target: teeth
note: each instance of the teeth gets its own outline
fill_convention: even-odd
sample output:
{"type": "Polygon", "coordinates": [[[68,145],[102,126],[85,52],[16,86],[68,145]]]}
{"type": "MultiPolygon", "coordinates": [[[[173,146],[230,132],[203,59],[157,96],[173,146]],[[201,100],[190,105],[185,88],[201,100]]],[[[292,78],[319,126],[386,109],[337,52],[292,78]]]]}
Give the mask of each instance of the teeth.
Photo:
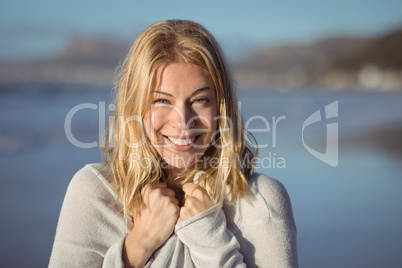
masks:
{"type": "Polygon", "coordinates": [[[174,144],[182,146],[191,144],[194,141],[191,139],[176,139],[169,137],[168,137],[170,141],[172,141],[174,144]]]}

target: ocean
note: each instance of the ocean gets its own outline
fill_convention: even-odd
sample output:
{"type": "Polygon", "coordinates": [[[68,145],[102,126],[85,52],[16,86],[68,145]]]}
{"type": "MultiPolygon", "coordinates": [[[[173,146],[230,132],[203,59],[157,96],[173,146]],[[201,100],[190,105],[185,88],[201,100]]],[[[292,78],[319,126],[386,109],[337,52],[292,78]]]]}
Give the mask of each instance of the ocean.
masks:
{"type": "MultiPolygon", "coordinates": [[[[239,90],[238,95],[240,110],[247,130],[257,138],[259,154],[256,164],[258,172],[264,173],[282,182],[289,193],[298,230],[298,250],[300,267],[314,268],[349,267],[402,267],[402,152],[400,146],[402,123],[402,93],[394,92],[331,91],[315,89],[302,89],[297,91],[280,92],[272,91],[239,90]]],[[[109,88],[74,88],[66,86],[37,86],[0,87],[0,201],[3,205],[0,209],[0,267],[46,267],[49,260],[59,213],[67,186],[75,172],[88,163],[102,161],[101,149],[98,145],[107,119],[111,93],[109,88]],[[71,132],[66,131],[66,126],[71,126],[71,132]]]]}

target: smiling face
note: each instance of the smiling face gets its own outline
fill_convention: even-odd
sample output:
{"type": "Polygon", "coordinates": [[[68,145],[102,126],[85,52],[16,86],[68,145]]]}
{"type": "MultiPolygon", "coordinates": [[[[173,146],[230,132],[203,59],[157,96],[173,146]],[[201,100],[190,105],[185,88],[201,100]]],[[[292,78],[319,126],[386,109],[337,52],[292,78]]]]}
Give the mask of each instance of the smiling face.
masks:
{"type": "Polygon", "coordinates": [[[180,170],[182,171],[191,166],[202,156],[207,149],[217,128],[217,108],[215,87],[209,75],[201,68],[193,63],[172,63],[165,66],[159,74],[156,86],[152,91],[149,105],[144,117],[145,127],[146,132],[152,144],[158,153],[171,168],[173,170],[180,170]]]}

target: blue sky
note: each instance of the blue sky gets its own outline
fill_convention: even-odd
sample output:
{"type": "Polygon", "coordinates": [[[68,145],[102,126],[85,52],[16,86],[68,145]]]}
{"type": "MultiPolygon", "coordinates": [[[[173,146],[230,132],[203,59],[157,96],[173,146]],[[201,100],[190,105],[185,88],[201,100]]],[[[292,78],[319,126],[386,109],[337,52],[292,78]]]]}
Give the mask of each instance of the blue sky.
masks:
{"type": "Polygon", "coordinates": [[[229,56],[233,58],[239,55],[245,55],[253,48],[284,43],[305,43],[333,35],[376,35],[402,25],[402,0],[396,0],[267,0],[229,1],[219,0],[189,1],[101,0],[63,0],[0,0],[0,61],[19,59],[36,59],[57,54],[75,37],[101,37],[131,42],[142,29],[159,20],[178,18],[194,20],[201,23],[213,33],[229,56]]]}

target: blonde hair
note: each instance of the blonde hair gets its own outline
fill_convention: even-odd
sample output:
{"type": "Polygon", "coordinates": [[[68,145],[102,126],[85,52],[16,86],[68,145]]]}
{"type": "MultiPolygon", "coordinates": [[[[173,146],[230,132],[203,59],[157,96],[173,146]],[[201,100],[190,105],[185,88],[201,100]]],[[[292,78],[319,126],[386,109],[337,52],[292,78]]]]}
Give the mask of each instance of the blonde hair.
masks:
{"type": "Polygon", "coordinates": [[[156,23],[147,28],[138,38],[130,50],[123,64],[116,90],[114,120],[110,122],[105,149],[105,164],[111,171],[114,179],[113,183],[123,204],[125,215],[131,215],[140,209],[142,202],[141,191],[146,184],[158,181],[165,176],[161,163],[160,157],[147,138],[143,128],[142,119],[147,108],[151,90],[155,87],[157,72],[166,64],[174,62],[183,62],[197,64],[210,75],[216,90],[218,118],[217,123],[217,132],[213,141],[199,161],[203,162],[202,167],[196,166],[186,177],[184,182],[191,181],[196,172],[203,171],[205,175],[200,178],[201,182],[215,204],[221,207],[226,197],[230,194],[232,201],[244,195],[248,188],[248,180],[254,169],[253,160],[256,154],[247,147],[244,127],[238,109],[237,103],[228,69],[222,55],[219,45],[209,32],[200,25],[194,22],[185,20],[169,20],[156,23]]]}

